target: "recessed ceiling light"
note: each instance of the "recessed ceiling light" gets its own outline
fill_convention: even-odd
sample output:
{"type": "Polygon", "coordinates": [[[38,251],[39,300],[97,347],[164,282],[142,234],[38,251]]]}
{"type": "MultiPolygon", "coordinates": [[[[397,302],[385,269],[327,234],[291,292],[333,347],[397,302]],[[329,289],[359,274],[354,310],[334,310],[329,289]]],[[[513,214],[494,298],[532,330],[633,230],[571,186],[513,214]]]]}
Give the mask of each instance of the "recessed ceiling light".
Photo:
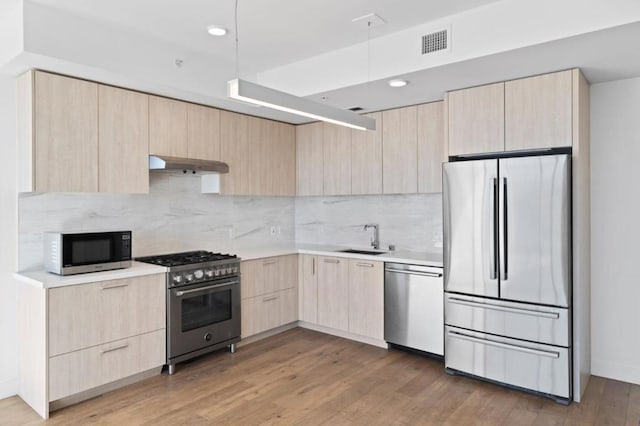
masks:
{"type": "Polygon", "coordinates": [[[409,83],[405,80],[399,79],[393,79],[395,80],[391,80],[388,82],[389,86],[396,88],[399,87],[403,87],[407,85],[409,83]]]}
{"type": "Polygon", "coordinates": [[[209,34],[215,36],[223,36],[227,34],[227,29],[223,27],[215,25],[211,25],[207,27],[207,29],[209,34]]]}

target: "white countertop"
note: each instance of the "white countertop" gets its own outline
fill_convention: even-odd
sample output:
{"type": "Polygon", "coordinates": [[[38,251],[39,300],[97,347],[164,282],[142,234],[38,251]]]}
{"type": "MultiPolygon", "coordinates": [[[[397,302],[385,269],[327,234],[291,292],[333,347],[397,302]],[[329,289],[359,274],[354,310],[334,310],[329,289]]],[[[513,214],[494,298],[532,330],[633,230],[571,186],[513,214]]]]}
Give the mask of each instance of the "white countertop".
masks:
{"type": "MultiPolygon", "coordinates": [[[[249,260],[291,254],[310,254],[337,257],[352,258],[358,259],[411,264],[436,267],[443,267],[442,253],[413,252],[409,251],[397,251],[387,252],[377,255],[371,255],[339,252],[338,250],[342,250],[357,247],[350,247],[318,245],[299,244],[301,245],[281,246],[269,246],[238,250],[236,253],[242,260],[249,260]]],[[[356,249],[370,250],[370,248],[365,247],[356,249]]]]}
{"type": "Polygon", "coordinates": [[[82,284],[90,283],[100,281],[128,278],[139,276],[166,273],[167,268],[165,267],[133,261],[131,267],[123,269],[105,271],[63,276],[51,273],[43,270],[33,271],[27,271],[16,273],[13,276],[19,281],[42,288],[51,288],[82,284]]]}
{"type": "MultiPolygon", "coordinates": [[[[380,261],[421,265],[435,267],[443,267],[442,254],[422,252],[398,251],[386,252],[379,255],[372,255],[338,252],[342,250],[356,247],[349,247],[318,245],[288,245],[286,246],[271,246],[242,249],[235,253],[243,260],[250,260],[292,254],[306,254],[380,261]]],[[[131,268],[64,276],[50,273],[43,270],[14,273],[14,278],[22,282],[42,288],[52,288],[140,276],[165,273],[167,268],[160,266],[133,261],[131,268]]],[[[367,251],[369,248],[360,248],[367,251]]]]}

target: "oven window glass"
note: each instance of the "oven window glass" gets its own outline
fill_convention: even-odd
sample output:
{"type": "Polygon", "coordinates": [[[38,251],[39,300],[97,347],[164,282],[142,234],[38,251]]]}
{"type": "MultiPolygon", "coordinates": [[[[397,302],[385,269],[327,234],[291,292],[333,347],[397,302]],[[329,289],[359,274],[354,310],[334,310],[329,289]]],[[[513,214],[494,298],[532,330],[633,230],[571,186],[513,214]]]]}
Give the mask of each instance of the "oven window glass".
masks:
{"type": "Polygon", "coordinates": [[[108,262],[111,261],[111,246],[112,240],[108,238],[103,239],[97,239],[79,240],[73,241],[72,252],[72,264],[76,265],[98,263],[108,262]]]}
{"type": "Polygon", "coordinates": [[[195,329],[225,321],[230,320],[232,316],[232,301],[231,290],[220,291],[212,292],[200,295],[182,298],[182,332],[186,332],[195,329]]]}

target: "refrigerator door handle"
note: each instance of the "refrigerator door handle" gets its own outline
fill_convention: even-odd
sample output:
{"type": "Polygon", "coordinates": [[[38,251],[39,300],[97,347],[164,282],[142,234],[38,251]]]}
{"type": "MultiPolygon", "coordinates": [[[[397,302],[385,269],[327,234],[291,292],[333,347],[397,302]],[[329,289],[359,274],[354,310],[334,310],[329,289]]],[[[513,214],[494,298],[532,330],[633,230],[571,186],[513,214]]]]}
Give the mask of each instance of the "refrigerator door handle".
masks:
{"type": "Polygon", "coordinates": [[[497,213],[498,205],[498,182],[497,178],[492,178],[493,187],[492,200],[491,202],[492,206],[492,216],[490,222],[491,228],[489,256],[490,270],[490,279],[494,280],[498,278],[498,263],[497,242],[498,238],[497,233],[497,221],[498,217],[497,213]]]}
{"type": "Polygon", "coordinates": [[[539,311],[527,309],[513,308],[514,307],[503,306],[495,304],[478,302],[451,297],[447,297],[449,302],[455,304],[476,307],[484,309],[513,313],[538,317],[554,319],[558,319],[561,315],[557,312],[543,311],[539,311]]]}
{"type": "Polygon", "coordinates": [[[560,358],[560,353],[558,352],[546,351],[534,349],[516,345],[504,343],[472,336],[453,331],[448,331],[448,336],[454,338],[471,341],[471,342],[478,343],[489,346],[492,346],[509,350],[513,350],[530,354],[552,358],[560,358]]]}
{"type": "Polygon", "coordinates": [[[508,195],[507,178],[503,177],[502,198],[502,247],[501,260],[502,268],[501,275],[500,279],[505,281],[508,280],[508,207],[508,195]]]}

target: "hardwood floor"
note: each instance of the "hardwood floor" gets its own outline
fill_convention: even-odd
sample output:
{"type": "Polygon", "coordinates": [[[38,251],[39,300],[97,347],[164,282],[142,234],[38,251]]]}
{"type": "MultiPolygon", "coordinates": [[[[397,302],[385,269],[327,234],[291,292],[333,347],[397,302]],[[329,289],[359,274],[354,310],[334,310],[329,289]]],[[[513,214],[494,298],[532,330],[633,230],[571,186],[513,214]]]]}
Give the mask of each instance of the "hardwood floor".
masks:
{"type": "MultiPolygon", "coordinates": [[[[235,354],[220,352],[181,364],[174,376],[158,376],[53,413],[47,424],[191,425],[232,424],[236,425],[269,424],[333,425],[352,424],[463,425],[467,424],[506,425],[640,425],[640,386],[592,376],[583,402],[565,407],[543,398],[462,377],[446,375],[441,362],[396,350],[387,350],[299,328],[295,329],[240,348],[235,354]]],[[[17,397],[0,400],[0,425],[36,425],[46,423],[17,397]]]]}

